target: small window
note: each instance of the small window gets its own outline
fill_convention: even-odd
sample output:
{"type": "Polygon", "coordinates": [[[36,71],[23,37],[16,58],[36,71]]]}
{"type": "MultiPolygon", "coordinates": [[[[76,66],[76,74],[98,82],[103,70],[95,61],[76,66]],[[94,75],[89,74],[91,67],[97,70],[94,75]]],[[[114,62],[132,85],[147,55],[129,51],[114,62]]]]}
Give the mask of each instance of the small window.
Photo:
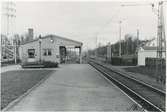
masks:
{"type": "Polygon", "coordinates": [[[48,49],[48,56],[51,56],[52,55],[51,50],[52,49],[48,49]]]}
{"type": "Polygon", "coordinates": [[[46,56],[47,54],[47,49],[44,49],[43,51],[43,55],[46,56]]]}
{"type": "Polygon", "coordinates": [[[50,49],[43,49],[43,55],[46,56],[51,56],[52,54],[52,50],[50,49]]]}
{"type": "Polygon", "coordinates": [[[28,49],[28,58],[35,58],[35,49],[28,49]]]}
{"type": "Polygon", "coordinates": [[[60,56],[58,55],[56,55],[56,58],[60,58],[60,56]]]}

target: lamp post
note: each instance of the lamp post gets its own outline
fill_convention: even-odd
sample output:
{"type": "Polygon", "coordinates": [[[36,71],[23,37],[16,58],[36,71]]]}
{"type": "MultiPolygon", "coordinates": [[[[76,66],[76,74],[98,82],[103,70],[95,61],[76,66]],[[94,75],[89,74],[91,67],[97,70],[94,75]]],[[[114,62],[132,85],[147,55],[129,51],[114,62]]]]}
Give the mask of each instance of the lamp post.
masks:
{"type": "Polygon", "coordinates": [[[42,43],[41,35],[39,35],[39,61],[41,65],[41,41],[42,43]]]}

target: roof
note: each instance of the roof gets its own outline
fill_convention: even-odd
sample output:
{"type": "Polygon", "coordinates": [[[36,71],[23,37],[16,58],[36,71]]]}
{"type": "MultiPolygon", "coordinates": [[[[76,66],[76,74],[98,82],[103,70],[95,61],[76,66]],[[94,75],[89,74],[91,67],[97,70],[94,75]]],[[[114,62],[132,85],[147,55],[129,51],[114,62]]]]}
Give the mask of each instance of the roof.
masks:
{"type": "Polygon", "coordinates": [[[143,46],[142,48],[145,50],[157,50],[157,47],[149,46],[143,46]]]}
{"type": "MultiPolygon", "coordinates": [[[[82,44],[84,43],[70,39],[56,35],[50,34],[51,35],[47,35],[40,38],[43,39],[52,37],[64,40],[71,41],[75,43],[83,45],[82,44]]],[[[22,43],[22,45],[27,44],[32,42],[37,41],[40,39],[39,38],[26,42],[22,43]]]]}
{"type": "MultiPolygon", "coordinates": [[[[143,46],[142,49],[145,50],[152,50],[156,51],[157,49],[157,47],[155,46],[143,46]]],[[[163,51],[165,51],[165,48],[163,46],[163,51]]]]}
{"type": "MultiPolygon", "coordinates": [[[[140,45],[137,50],[137,51],[141,50],[148,51],[157,51],[157,47],[156,43],[157,43],[155,38],[152,38],[152,39],[141,42],[143,43],[141,44],[140,45]]],[[[161,51],[165,51],[166,50],[164,46],[162,49],[164,49],[161,51]]]]}

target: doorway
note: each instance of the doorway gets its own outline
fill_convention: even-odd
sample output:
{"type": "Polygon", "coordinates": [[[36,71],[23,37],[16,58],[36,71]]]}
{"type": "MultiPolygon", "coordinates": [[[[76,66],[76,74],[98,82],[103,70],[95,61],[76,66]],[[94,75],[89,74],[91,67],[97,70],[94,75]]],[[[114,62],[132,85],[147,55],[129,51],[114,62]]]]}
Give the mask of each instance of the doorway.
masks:
{"type": "Polygon", "coordinates": [[[60,63],[65,63],[66,61],[66,55],[67,55],[66,51],[66,47],[65,46],[61,46],[59,47],[60,55],[60,63]]]}

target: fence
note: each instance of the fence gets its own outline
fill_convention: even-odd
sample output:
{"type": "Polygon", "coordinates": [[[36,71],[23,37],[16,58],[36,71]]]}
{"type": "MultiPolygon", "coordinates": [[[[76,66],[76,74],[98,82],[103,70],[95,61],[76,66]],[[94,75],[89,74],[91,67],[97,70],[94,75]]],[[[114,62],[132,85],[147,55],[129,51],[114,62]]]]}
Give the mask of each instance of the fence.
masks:
{"type": "Polygon", "coordinates": [[[107,62],[112,64],[113,65],[127,66],[133,66],[137,65],[137,58],[136,57],[130,58],[116,57],[112,57],[111,59],[107,59],[107,62]]]}
{"type": "Polygon", "coordinates": [[[147,58],[145,59],[146,67],[154,67],[158,66],[159,67],[163,67],[163,69],[166,65],[166,60],[165,59],[153,58],[147,58]],[[161,64],[162,62],[162,66],[161,64]]]}

